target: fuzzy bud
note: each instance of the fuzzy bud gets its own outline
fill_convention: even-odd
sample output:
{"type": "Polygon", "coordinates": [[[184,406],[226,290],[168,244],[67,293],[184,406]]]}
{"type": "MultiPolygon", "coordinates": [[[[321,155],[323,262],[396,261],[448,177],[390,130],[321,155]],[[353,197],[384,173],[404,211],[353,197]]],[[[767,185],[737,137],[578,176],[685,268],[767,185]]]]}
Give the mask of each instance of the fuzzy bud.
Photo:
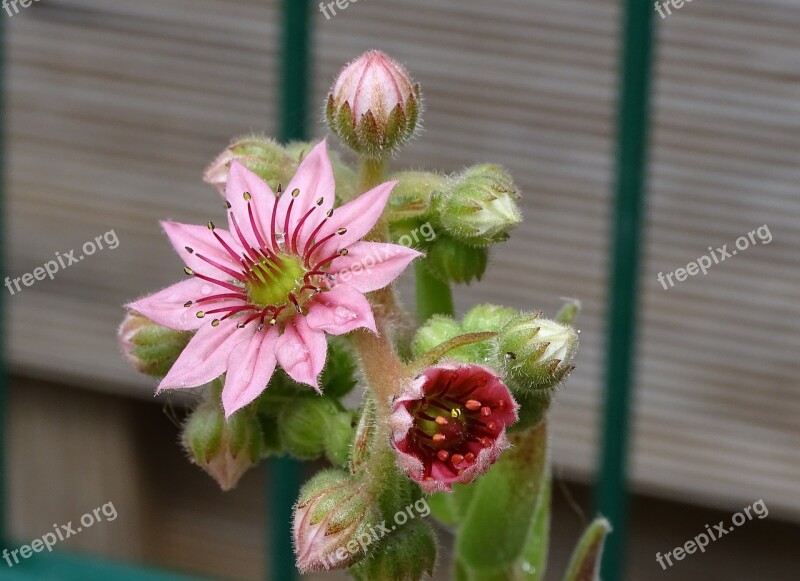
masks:
{"type": "Polygon", "coordinates": [[[386,537],[373,558],[363,560],[348,572],[358,581],[373,581],[377,579],[390,579],[394,581],[417,581],[432,575],[436,566],[437,552],[436,536],[428,524],[421,521],[410,522],[386,537]]]}
{"type": "Polygon", "coordinates": [[[370,497],[362,480],[343,471],[329,470],[319,473],[303,486],[294,511],[293,536],[298,569],[302,574],[349,567],[363,558],[370,546],[375,543],[373,526],[381,521],[379,511],[370,497]]]}
{"type": "Polygon", "coordinates": [[[442,235],[437,238],[428,253],[425,264],[431,273],[443,282],[467,284],[475,280],[480,280],[483,275],[488,264],[488,249],[469,246],[451,237],[442,235]]]}
{"type": "Polygon", "coordinates": [[[467,244],[474,246],[484,246],[506,240],[512,227],[520,223],[522,218],[517,203],[519,197],[516,187],[507,172],[500,165],[484,164],[469,168],[452,180],[448,187],[437,193],[434,200],[434,206],[441,224],[451,236],[467,244]]]}
{"type": "Polygon", "coordinates": [[[553,389],[573,368],[571,362],[576,352],[578,344],[578,333],[570,326],[542,318],[538,313],[521,315],[510,320],[501,328],[496,340],[496,354],[504,363],[505,377],[516,394],[518,390],[525,392],[553,389]]]}
{"type": "Polygon", "coordinates": [[[443,343],[463,333],[462,332],[459,324],[451,318],[444,315],[434,315],[422,326],[418,329],[414,337],[412,345],[412,352],[415,357],[419,357],[443,343]]]}
{"type": "Polygon", "coordinates": [[[192,337],[192,332],[176,331],[159,325],[135,311],[128,311],[118,331],[118,339],[121,351],[125,357],[137,371],[150,376],[159,377],[165,376],[192,337]]]}
{"type": "Polygon", "coordinates": [[[404,220],[423,217],[428,213],[433,192],[438,190],[445,186],[447,179],[438,174],[421,171],[403,171],[390,176],[389,180],[394,180],[398,182],[394,189],[387,205],[388,219],[390,223],[400,220],[404,220]]]}
{"type": "Polygon", "coordinates": [[[214,478],[224,492],[234,488],[243,474],[253,466],[261,456],[261,431],[255,411],[251,407],[241,410],[226,421],[223,410],[219,402],[213,398],[208,400],[195,409],[183,427],[182,442],[192,461],[214,478]]]}
{"type": "Polygon", "coordinates": [[[462,321],[462,328],[465,333],[477,333],[482,332],[497,331],[511,319],[519,314],[517,310],[513,308],[488,304],[482,304],[474,307],[466,313],[462,321]]]}
{"type": "Polygon", "coordinates": [[[266,182],[275,190],[279,183],[286,183],[294,173],[299,165],[297,159],[292,157],[287,151],[272,139],[256,136],[246,136],[233,140],[229,146],[206,168],[203,178],[205,182],[217,188],[221,195],[225,196],[225,189],[231,162],[235,160],[254,173],[266,182]]]}
{"type": "Polygon", "coordinates": [[[420,85],[414,84],[405,68],[380,51],[369,51],[346,66],[338,76],[327,99],[326,114],[329,128],[357,153],[371,158],[382,159],[394,152],[412,136],[417,126],[421,107],[420,85]]]}
{"type": "Polygon", "coordinates": [[[279,418],[279,428],[282,442],[287,452],[301,459],[314,460],[326,451],[326,440],[334,436],[333,431],[338,430],[347,432],[341,437],[337,434],[337,440],[345,439],[352,436],[353,431],[350,425],[350,415],[342,411],[334,401],[327,397],[314,397],[298,398],[285,408],[279,418]],[[342,422],[335,421],[341,415],[347,415],[346,421],[342,422]]]}

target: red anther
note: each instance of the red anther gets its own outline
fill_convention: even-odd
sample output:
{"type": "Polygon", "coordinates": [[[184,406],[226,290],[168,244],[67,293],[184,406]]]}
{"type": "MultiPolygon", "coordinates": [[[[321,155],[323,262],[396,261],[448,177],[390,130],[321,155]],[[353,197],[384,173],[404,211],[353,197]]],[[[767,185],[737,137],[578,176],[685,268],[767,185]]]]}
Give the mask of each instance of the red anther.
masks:
{"type": "Polygon", "coordinates": [[[468,410],[472,411],[476,411],[481,408],[482,405],[480,401],[472,399],[466,402],[465,406],[468,410]]]}

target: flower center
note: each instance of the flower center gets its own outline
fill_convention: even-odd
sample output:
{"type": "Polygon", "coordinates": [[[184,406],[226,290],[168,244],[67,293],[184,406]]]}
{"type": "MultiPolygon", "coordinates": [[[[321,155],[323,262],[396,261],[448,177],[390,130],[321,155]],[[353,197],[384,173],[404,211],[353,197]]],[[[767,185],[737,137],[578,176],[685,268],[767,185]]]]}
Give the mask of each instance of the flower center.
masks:
{"type": "Polygon", "coordinates": [[[304,276],[306,272],[301,260],[291,255],[280,254],[275,261],[264,258],[252,266],[253,277],[245,286],[249,302],[262,308],[270,306],[277,307],[290,304],[290,295],[299,295],[299,291],[304,283],[304,276]]]}

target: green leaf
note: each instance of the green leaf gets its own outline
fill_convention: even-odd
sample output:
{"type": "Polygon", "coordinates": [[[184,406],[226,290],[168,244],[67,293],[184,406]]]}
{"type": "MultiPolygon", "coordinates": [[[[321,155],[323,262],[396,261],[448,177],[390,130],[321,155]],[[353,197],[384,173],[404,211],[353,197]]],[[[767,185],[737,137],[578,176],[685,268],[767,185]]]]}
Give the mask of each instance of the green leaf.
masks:
{"type": "Polygon", "coordinates": [[[512,448],[503,453],[496,465],[475,484],[476,488],[456,543],[457,555],[469,569],[488,571],[502,570],[514,566],[523,553],[531,524],[535,514],[539,491],[546,473],[547,457],[547,434],[546,421],[527,431],[511,435],[512,448]]]}
{"type": "Polygon", "coordinates": [[[598,581],[603,544],[606,536],[611,530],[609,522],[603,518],[598,518],[588,527],[573,553],[564,581],[598,581]]]}
{"type": "Polygon", "coordinates": [[[546,570],[549,544],[552,479],[548,462],[547,472],[543,480],[537,501],[535,513],[522,557],[519,563],[520,578],[529,581],[542,581],[546,570]]]}

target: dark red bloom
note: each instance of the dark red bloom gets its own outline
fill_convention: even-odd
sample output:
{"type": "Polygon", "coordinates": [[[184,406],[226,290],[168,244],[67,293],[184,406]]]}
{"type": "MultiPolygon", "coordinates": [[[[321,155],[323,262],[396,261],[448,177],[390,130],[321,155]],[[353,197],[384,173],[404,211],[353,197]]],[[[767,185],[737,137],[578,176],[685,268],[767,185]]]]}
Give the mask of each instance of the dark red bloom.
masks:
{"type": "Polygon", "coordinates": [[[489,469],[509,443],[505,435],[505,428],[517,421],[517,404],[500,378],[490,369],[475,364],[441,364],[427,369],[412,382],[395,402],[392,415],[393,445],[398,454],[398,465],[427,492],[449,491],[453,482],[468,483],[489,469]]]}

